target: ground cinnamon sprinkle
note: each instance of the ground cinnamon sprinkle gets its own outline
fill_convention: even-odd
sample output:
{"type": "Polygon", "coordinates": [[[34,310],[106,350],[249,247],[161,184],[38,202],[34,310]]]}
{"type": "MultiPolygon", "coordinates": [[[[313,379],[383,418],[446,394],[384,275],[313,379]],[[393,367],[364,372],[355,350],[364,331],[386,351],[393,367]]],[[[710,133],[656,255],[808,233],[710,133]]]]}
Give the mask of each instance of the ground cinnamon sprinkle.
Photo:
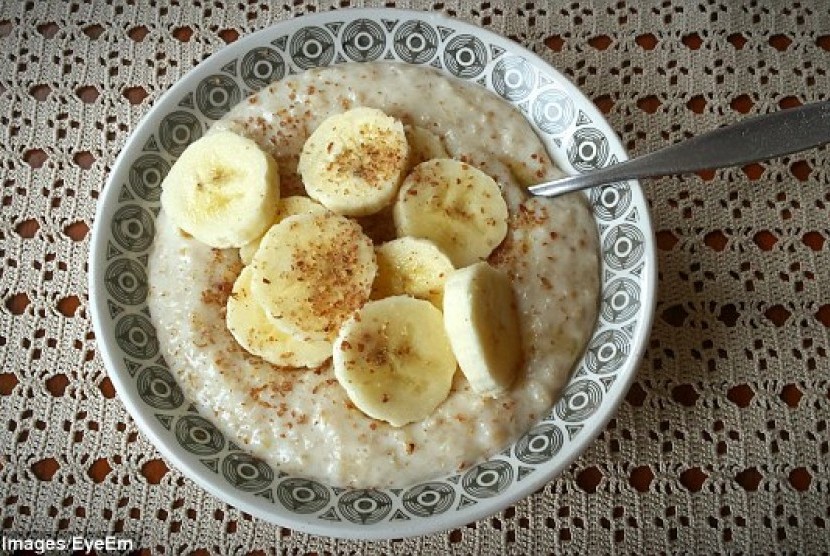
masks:
{"type": "Polygon", "coordinates": [[[233,281],[223,281],[212,285],[212,288],[208,289],[202,291],[201,296],[202,301],[206,304],[213,304],[222,307],[226,305],[228,298],[231,294],[233,286],[233,281]]]}

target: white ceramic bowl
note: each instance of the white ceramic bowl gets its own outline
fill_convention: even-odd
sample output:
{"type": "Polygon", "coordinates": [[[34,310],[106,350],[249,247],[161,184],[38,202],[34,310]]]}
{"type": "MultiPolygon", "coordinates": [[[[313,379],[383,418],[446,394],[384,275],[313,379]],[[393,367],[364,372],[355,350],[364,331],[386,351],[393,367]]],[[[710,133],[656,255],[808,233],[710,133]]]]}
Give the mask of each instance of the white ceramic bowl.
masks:
{"type": "Polygon", "coordinates": [[[562,472],[596,437],[624,397],[645,347],[655,300],[656,266],[653,237],[647,206],[637,182],[631,181],[598,188],[588,193],[600,234],[602,255],[601,311],[592,337],[559,400],[548,415],[505,451],[465,471],[397,489],[367,490],[338,489],[304,477],[289,476],[246,453],[226,437],[187,400],[159,354],[158,340],[147,306],[147,261],[159,208],[160,182],[181,151],[240,99],[276,79],[311,67],[387,59],[432,67],[487,88],[519,108],[542,139],[557,165],[569,173],[588,170],[628,158],[620,143],[599,112],[568,80],[537,56],[509,40],[482,29],[432,13],[384,9],[352,9],[296,18],[250,35],[219,51],[187,74],[156,103],[131,136],[118,158],[98,206],[91,247],[90,296],[94,326],[103,360],[121,398],[138,425],[168,461],[216,497],[263,519],[306,532],[345,538],[379,539],[424,534],[460,526],[494,513],[537,490],[562,472]]]}

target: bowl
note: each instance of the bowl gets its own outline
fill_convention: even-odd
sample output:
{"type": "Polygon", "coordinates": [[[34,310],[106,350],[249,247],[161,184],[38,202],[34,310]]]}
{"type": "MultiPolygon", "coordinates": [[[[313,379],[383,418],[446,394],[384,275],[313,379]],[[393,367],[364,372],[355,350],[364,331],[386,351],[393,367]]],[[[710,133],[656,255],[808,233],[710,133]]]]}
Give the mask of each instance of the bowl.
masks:
{"type": "Polygon", "coordinates": [[[153,242],[162,179],[181,152],[238,101],[272,81],[311,67],[382,60],[434,67],[452,77],[473,82],[494,92],[519,109],[539,135],[555,163],[567,173],[583,172],[628,158],[619,140],[591,102],[563,76],[535,54],[494,33],[434,13],[388,9],[348,9],[301,17],[280,23],[234,42],[198,65],[161,97],[133,132],[116,161],[97,208],[90,253],[90,303],[99,350],[119,395],[137,425],[171,464],[214,496],[262,519],[305,532],[342,538],[381,539],[427,534],[460,526],[500,511],[557,477],[597,436],[625,396],[645,347],[653,312],[656,278],[654,242],[646,201],[636,180],[612,184],[587,192],[600,235],[601,261],[601,293],[599,316],[592,335],[560,397],[548,415],[502,452],[461,472],[394,489],[340,489],[306,477],[288,475],[249,454],[224,435],[188,401],[163,360],[148,307],[148,254],[153,242]]]}

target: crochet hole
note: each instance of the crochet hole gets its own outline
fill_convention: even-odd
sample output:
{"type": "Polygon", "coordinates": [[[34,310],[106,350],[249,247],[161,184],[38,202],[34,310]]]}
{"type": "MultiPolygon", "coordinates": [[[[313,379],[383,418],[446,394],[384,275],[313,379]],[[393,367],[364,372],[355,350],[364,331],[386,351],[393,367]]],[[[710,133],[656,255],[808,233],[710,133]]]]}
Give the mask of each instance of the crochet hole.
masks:
{"type": "Polygon", "coordinates": [[[577,485],[586,492],[591,494],[595,493],[597,488],[603,477],[603,475],[597,466],[591,466],[580,472],[576,478],[577,485]]]}
{"type": "Polygon", "coordinates": [[[830,328],[830,304],[826,304],[821,306],[815,314],[816,318],[826,327],[830,328]]]}
{"type": "Polygon", "coordinates": [[[771,321],[776,327],[780,327],[784,325],[791,315],[792,313],[780,304],[778,304],[771,307],[764,312],[765,317],[771,321]]]}
{"type": "Polygon", "coordinates": [[[800,160],[792,163],[790,167],[790,171],[795,178],[802,182],[808,180],[812,172],[812,168],[806,161],[800,160]]]}
{"type": "Polygon", "coordinates": [[[754,466],[753,468],[749,468],[738,473],[735,477],[736,482],[747,491],[753,492],[757,490],[763,477],[754,466]]]}
{"type": "Polygon", "coordinates": [[[123,91],[123,95],[132,105],[136,105],[141,104],[148,95],[147,91],[143,87],[137,86],[128,88],[123,91]]]}
{"type": "Polygon", "coordinates": [[[57,471],[60,467],[56,459],[54,458],[46,458],[36,462],[31,466],[31,470],[38,479],[44,481],[51,481],[57,471]]]}
{"type": "Polygon", "coordinates": [[[88,470],[88,476],[96,483],[100,483],[104,481],[106,477],[112,470],[112,468],[106,458],[100,458],[95,460],[88,470]]]}
{"type": "Polygon", "coordinates": [[[44,150],[40,149],[31,149],[24,152],[23,158],[24,162],[28,164],[34,169],[41,168],[48,158],[48,156],[44,150]]]}
{"type": "Polygon", "coordinates": [[[738,33],[734,33],[727,36],[727,41],[737,50],[742,50],[747,41],[747,40],[742,34],[738,33]]]}
{"type": "Polygon", "coordinates": [[[90,169],[95,161],[95,157],[88,151],[82,151],[77,153],[73,157],[73,161],[75,164],[83,169],[90,169]]]}
{"type": "Polygon", "coordinates": [[[94,24],[88,26],[83,29],[84,34],[85,34],[92,39],[96,39],[103,33],[104,29],[101,25],[94,24]]]}
{"type": "Polygon", "coordinates": [[[818,251],[822,250],[825,242],[825,237],[821,233],[814,231],[805,233],[802,237],[802,242],[808,247],[814,251],[818,251]]]}
{"type": "Polygon", "coordinates": [[[704,238],[704,243],[709,247],[718,252],[722,251],[726,248],[728,241],[728,237],[720,230],[716,230],[708,233],[704,238]]]}
{"type": "Polygon", "coordinates": [[[99,95],[99,92],[97,88],[93,86],[84,86],[75,90],[76,94],[81,101],[87,104],[94,103],[97,99],[99,95]]]}
{"type": "Polygon", "coordinates": [[[751,181],[757,181],[762,177],[766,170],[764,166],[758,163],[752,163],[741,168],[743,172],[747,177],[751,181]]]}
{"type": "Polygon", "coordinates": [[[730,388],[727,392],[727,399],[739,407],[746,408],[751,402],[755,395],[755,393],[749,385],[745,384],[740,384],[730,388]]]}
{"type": "Polygon", "coordinates": [[[777,34],[770,37],[768,43],[774,48],[779,51],[786,51],[793,42],[790,38],[783,34],[777,34]]]}
{"type": "Polygon", "coordinates": [[[682,485],[691,492],[697,492],[701,490],[705,482],[708,478],[708,475],[702,471],[702,469],[698,467],[694,467],[682,472],[679,478],[682,485]]]}
{"type": "Polygon", "coordinates": [[[233,43],[239,38],[239,34],[236,30],[232,29],[223,29],[218,32],[218,36],[227,44],[233,43]]]}
{"type": "Polygon", "coordinates": [[[193,29],[189,27],[185,26],[183,27],[179,27],[174,29],[172,33],[173,37],[182,42],[189,42],[193,34],[193,29]]]}
{"type": "Polygon", "coordinates": [[[657,47],[658,41],[654,34],[649,33],[645,34],[639,35],[635,38],[635,43],[642,48],[647,51],[652,50],[657,47]]]}
{"type": "Polygon", "coordinates": [[[169,470],[165,463],[160,459],[153,459],[144,463],[141,468],[141,472],[149,484],[159,484],[169,470]]]}
{"type": "Polygon", "coordinates": [[[51,377],[45,381],[45,385],[50,394],[55,397],[61,397],[64,395],[69,382],[68,377],[64,374],[58,374],[51,377]]]}
{"type": "Polygon", "coordinates": [[[113,399],[116,394],[115,389],[109,377],[104,377],[99,385],[99,389],[104,397],[108,399],[113,399]]]}
{"type": "Polygon", "coordinates": [[[650,485],[654,478],[654,474],[649,466],[641,466],[633,469],[629,477],[629,482],[632,487],[639,492],[648,492],[650,485]]]}
{"type": "Polygon", "coordinates": [[[682,384],[673,388],[671,394],[674,401],[686,407],[691,407],[695,405],[700,396],[692,384],[682,384]]]}
{"type": "Polygon", "coordinates": [[[0,373],[0,395],[7,396],[11,394],[16,386],[20,382],[15,374],[10,372],[0,373]]]}
{"type": "Polygon", "coordinates": [[[80,304],[79,296],[71,295],[59,300],[56,306],[58,310],[63,316],[68,317],[74,317],[80,304]]]}
{"type": "Polygon", "coordinates": [[[754,106],[752,99],[749,95],[743,94],[736,97],[731,101],[730,106],[732,109],[742,114],[745,114],[751,111],[754,106]]]}
{"type": "Polygon", "coordinates": [[[812,477],[808,470],[802,466],[791,471],[788,478],[791,485],[796,491],[808,491],[812,481],[812,477]]]}
{"type": "Polygon", "coordinates": [[[803,394],[799,388],[794,384],[787,384],[782,389],[780,396],[781,400],[791,408],[797,408],[803,395],[803,394]]]}
{"type": "Polygon", "coordinates": [[[64,234],[74,241],[82,241],[87,235],[89,231],[89,227],[85,222],[81,221],[77,221],[66,226],[63,230],[64,234]]]}
{"type": "Polygon", "coordinates": [[[705,109],[707,103],[703,95],[697,95],[691,98],[690,98],[686,105],[688,109],[697,114],[701,114],[705,109]]]}
{"type": "Polygon", "coordinates": [[[143,26],[138,26],[131,29],[127,32],[128,37],[132,40],[136,42],[142,42],[146,36],[149,32],[148,27],[141,25],[143,26]]]}
{"type": "Polygon", "coordinates": [[[688,48],[692,50],[698,50],[702,45],[702,39],[699,34],[695,33],[691,33],[682,37],[682,43],[688,48]]]}
{"type": "Polygon", "coordinates": [[[30,300],[28,296],[25,292],[20,292],[9,297],[6,301],[6,308],[14,315],[19,315],[23,314],[30,303],[30,300]]]}
{"type": "Polygon", "coordinates": [[[753,237],[753,241],[761,250],[765,251],[769,251],[773,249],[775,245],[778,241],[778,239],[771,231],[763,230],[756,233],[753,237]]]}
{"type": "Polygon", "coordinates": [[[58,33],[59,27],[56,23],[52,22],[48,22],[37,26],[37,31],[43,36],[48,39],[52,38],[58,33]]]}
{"type": "Polygon", "coordinates": [[[799,98],[794,96],[789,96],[782,98],[779,102],[779,108],[786,109],[798,107],[803,104],[799,98]]]}
{"type": "Polygon", "coordinates": [[[29,91],[30,95],[36,100],[40,102],[45,101],[48,97],[51,91],[51,89],[48,85],[44,84],[40,84],[32,87],[29,91]]]}
{"type": "Polygon", "coordinates": [[[25,239],[29,239],[35,236],[38,231],[40,227],[39,222],[35,219],[28,219],[16,225],[15,231],[20,237],[25,239]]]}
{"type": "Polygon", "coordinates": [[[593,37],[588,40],[588,44],[592,47],[598,50],[603,51],[607,49],[612,43],[612,39],[606,35],[601,35],[599,36],[593,37]]]}
{"type": "Polygon", "coordinates": [[[561,35],[553,35],[544,40],[544,44],[549,48],[555,52],[560,52],[564,49],[565,42],[561,35]]]}

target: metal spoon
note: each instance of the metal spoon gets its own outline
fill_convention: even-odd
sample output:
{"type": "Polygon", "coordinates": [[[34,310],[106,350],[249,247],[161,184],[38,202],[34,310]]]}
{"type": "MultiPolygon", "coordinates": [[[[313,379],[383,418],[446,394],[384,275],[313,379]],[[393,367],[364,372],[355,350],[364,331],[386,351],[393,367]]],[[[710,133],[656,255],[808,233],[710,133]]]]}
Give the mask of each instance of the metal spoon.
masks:
{"type": "Polygon", "coordinates": [[[752,117],[732,125],[726,126],[627,161],[585,173],[538,184],[528,188],[532,194],[551,197],[578,190],[624,180],[687,173],[700,170],[736,166],[785,155],[818,146],[830,142],[830,101],[823,101],[764,115],[752,117]]]}

